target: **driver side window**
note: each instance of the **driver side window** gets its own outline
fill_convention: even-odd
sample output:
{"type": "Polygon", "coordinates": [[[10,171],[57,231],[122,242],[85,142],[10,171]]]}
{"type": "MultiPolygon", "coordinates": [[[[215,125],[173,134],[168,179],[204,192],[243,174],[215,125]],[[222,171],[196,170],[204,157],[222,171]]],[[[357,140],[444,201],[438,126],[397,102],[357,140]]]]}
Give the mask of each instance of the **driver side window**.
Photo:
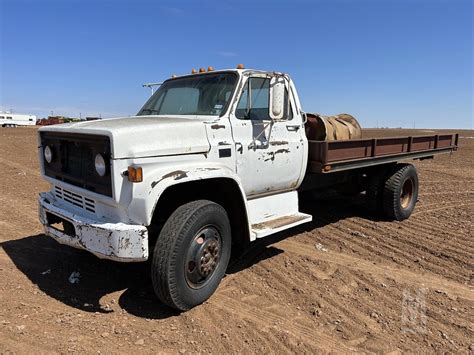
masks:
{"type": "MultiPolygon", "coordinates": [[[[251,77],[247,81],[246,85],[244,87],[236,109],[236,117],[240,119],[255,120],[271,120],[269,113],[269,95],[270,79],[268,78],[251,77]],[[249,96],[249,90],[251,93],[249,96]]],[[[287,111],[287,89],[285,92],[285,114],[287,111]]],[[[290,110],[290,121],[292,118],[292,110],[290,110]]],[[[286,120],[286,113],[284,118],[286,120]]]]}
{"type": "Polygon", "coordinates": [[[269,88],[270,80],[265,78],[260,78],[252,77],[254,78],[249,78],[242,92],[236,111],[236,117],[240,119],[261,120],[270,120],[269,113],[269,88]],[[249,95],[249,86],[250,88],[251,95],[249,95]]]}

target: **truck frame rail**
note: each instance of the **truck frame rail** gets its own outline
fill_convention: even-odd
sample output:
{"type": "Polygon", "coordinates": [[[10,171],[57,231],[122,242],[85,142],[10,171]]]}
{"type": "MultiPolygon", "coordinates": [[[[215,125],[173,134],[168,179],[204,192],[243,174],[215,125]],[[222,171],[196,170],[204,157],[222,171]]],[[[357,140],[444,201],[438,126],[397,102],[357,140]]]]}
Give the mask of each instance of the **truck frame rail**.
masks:
{"type": "Polygon", "coordinates": [[[328,173],[389,163],[407,159],[429,159],[438,154],[449,153],[457,150],[459,134],[442,134],[440,135],[397,137],[376,138],[334,141],[319,141],[309,140],[309,153],[308,168],[310,173],[328,173]]]}

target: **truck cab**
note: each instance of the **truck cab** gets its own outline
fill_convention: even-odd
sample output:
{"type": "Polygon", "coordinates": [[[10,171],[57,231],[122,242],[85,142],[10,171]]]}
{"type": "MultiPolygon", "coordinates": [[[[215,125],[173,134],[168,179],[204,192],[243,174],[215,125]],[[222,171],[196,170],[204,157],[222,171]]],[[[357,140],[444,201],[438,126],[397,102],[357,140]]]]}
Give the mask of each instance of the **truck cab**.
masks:
{"type": "MultiPolygon", "coordinates": [[[[99,257],[124,262],[141,262],[150,259],[153,286],[159,299],[166,304],[180,310],[187,310],[203,302],[212,295],[225,273],[232,249],[277,232],[311,221],[312,216],[299,211],[298,192],[305,186],[317,186],[354,181],[354,174],[343,172],[327,177],[308,173],[309,142],[305,133],[306,114],[302,110],[295,86],[288,74],[239,68],[219,71],[210,70],[167,79],[149,99],[135,116],[49,126],[39,129],[39,156],[42,175],[51,185],[51,190],[39,195],[40,219],[46,233],[61,243],[89,251],[99,257]]],[[[412,188],[406,211],[411,213],[417,196],[417,172],[408,173],[412,188]]],[[[357,178],[365,176],[370,180],[366,170],[357,169],[357,178]]],[[[373,193],[378,199],[379,183],[373,193]]]]}

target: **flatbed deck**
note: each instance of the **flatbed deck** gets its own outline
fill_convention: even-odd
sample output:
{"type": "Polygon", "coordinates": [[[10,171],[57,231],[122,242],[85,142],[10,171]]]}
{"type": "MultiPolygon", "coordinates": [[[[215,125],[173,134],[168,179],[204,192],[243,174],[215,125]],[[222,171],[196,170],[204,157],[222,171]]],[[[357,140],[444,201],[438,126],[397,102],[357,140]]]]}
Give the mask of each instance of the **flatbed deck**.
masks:
{"type": "Polygon", "coordinates": [[[429,159],[438,154],[449,153],[458,149],[458,134],[442,134],[440,135],[395,137],[333,141],[319,141],[309,140],[309,160],[308,164],[309,172],[314,173],[328,173],[389,163],[407,159],[429,159]]]}

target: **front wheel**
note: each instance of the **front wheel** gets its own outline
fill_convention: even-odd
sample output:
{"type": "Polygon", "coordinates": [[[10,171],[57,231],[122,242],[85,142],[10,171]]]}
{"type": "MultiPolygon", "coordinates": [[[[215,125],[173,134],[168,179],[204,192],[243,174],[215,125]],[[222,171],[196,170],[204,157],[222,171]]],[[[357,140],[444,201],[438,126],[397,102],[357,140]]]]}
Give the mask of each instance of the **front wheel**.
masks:
{"type": "Polygon", "coordinates": [[[229,219],[224,208],[217,204],[206,200],[199,200],[182,205],[173,212],[163,227],[155,245],[151,267],[152,282],[156,294],[162,302],[178,310],[185,311],[204,302],[214,293],[226,271],[231,252],[231,231],[229,219]]]}

